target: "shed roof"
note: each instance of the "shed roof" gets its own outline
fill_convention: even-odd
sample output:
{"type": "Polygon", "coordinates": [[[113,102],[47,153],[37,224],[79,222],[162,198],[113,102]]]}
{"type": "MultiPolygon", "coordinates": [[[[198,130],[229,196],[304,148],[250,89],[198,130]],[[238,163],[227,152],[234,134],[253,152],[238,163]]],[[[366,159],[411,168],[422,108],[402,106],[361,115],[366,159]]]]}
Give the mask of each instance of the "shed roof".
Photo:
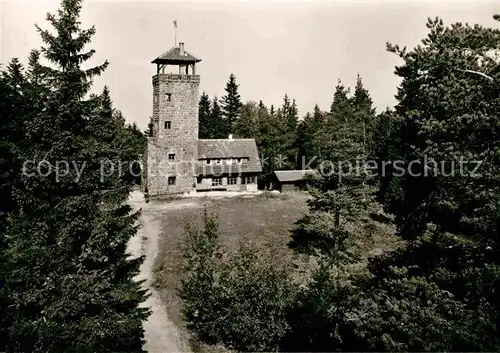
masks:
{"type": "Polygon", "coordinates": [[[304,179],[307,174],[315,175],[318,175],[318,172],[315,170],[283,170],[279,171],[274,171],[274,173],[279,181],[282,182],[292,182],[305,180],[304,179]]]}
{"type": "Polygon", "coordinates": [[[196,63],[201,61],[201,59],[198,59],[188,52],[184,50],[183,55],[181,55],[179,47],[173,47],[166,52],[159,56],[159,57],[152,61],[152,63],[161,64],[172,64],[174,65],[179,64],[196,63]]]}

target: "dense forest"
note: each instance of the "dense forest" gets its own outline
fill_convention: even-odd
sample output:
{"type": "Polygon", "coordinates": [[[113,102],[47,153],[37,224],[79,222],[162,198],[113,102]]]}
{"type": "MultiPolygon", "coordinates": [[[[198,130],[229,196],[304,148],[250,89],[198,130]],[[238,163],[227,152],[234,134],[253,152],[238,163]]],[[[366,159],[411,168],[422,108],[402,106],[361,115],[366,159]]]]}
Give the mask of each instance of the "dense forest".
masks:
{"type": "Polygon", "coordinates": [[[358,75],[353,92],[339,81],[335,89],[330,111],[322,111],[317,104],[313,111],[308,113],[300,119],[296,102],[285,93],[282,104],[277,109],[272,105],[268,108],[261,99],[258,103],[251,101],[242,104],[235,75],[231,74],[225,88],[226,93],[220,101],[217,97],[210,98],[206,93],[202,93],[199,104],[199,139],[227,138],[230,134],[237,138],[255,138],[263,168],[261,183],[265,187],[273,170],[310,169],[319,167],[322,161],[329,161],[328,151],[335,149],[332,144],[341,143],[340,138],[346,131],[337,129],[356,129],[362,138],[367,156],[374,156],[374,125],[378,118],[368,91],[363,86],[362,78],[358,75]],[[348,124],[343,124],[348,119],[348,124]]]}
{"type": "MultiPolygon", "coordinates": [[[[414,50],[387,43],[387,50],[402,60],[394,72],[400,79],[396,106],[378,114],[360,76],[351,89],[340,81],[332,90],[332,106],[326,111],[317,107],[300,117],[295,100],[286,94],[280,107],[241,100],[235,75],[230,76],[222,99],[202,94],[199,104],[200,138],[255,137],[263,165],[263,186],[274,169],[317,168],[321,173],[309,180],[309,213],[298,221],[289,235],[293,251],[316,259],[317,264],[305,284],[298,284],[289,267],[276,268],[251,247],[243,243],[233,257],[221,253],[218,218],[207,211],[202,229],[187,229],[184,279],[179,293],[188,327],[198,340],[242,351],[500,351],[500,107],[500,29],[457,23],[447,26],[438,18],[427,20],[428,34],[414,50]],[[376,213],[395,225],[401,246],[371,258],[363,268],[357,267],[362,239],[377,236],[373,223],[376,213]],[[362,166],[354,173],[353,165],[362,166]]],[[[150,310],[140,307],[148,295],[134,279],[144,258],[129,259],[126,244],[137,231],[139,212],[134,213],[126,201],[137,180],[138,165],[124,165],[122,161],[138,161],[145,150],[147,133],[128,123],[113,105],[107,86],[100,94],[91,93],[93,79],[104,71],[109,63],[84,69],[95,50],[84,51],[95,33],[95,28],[81,29],[79,21],[82,0],[62,0],[60,11],[46,16],[54,32],[37,28],[44,46],[31,52],[25,67],[15,58],[0,71],[0,352],[141,352],[144,341],[143,324],[150,310]],[[103,160],[108,169],[103,178],[103,160]]]]}
{"type": "Polygon", "coordinates": [[[105,70],[108,63],[84,69],[84,65],[94,54],[93,50],[83,51],[95,32],[95,28],[81,29],[78,21],[81,5],[80,0],[64,0],[57,14],[48,14],[47,19],[53,27],[53,32],[36,27],[45,45],[39,50],[32,50],[26,68],[15,58],[0,73],[0,278],[0,351],[15,352],[140,352],[143,344],[142,322],[148,317],[148,309],[138,307],[147,295],[133,279],[143,259],[129,260],[126,251],[127,242],[136,232],[138,213],[132,213],[130,206],[124,204],[136,179],[133,166],[125,165],[120,161],[137,161],[145,146],[144,136],[135,124],[126,124],[123,115],[113,107],[108,87],[99,95],[89,93],[93,79],[105,70]],[[105,174],[101,169],[103,165],[107,168],[105,174]]]}
{"type": "Polygon", "coordinates": [[[235,256],[224,260],[220,253],[218,218],[206,213],[204,228],[188,231],[189,246],[185,252],[186,277],[180,292],[185,301],[184,312],[192,330],[200,340],[246,351],[498,351],[500,347],[500,240],[500,29],[457,23],[446,27],[440,18],[427,21],[428,34],[414,50],[387,43],[387,50],[403,60],[394,72],[401,80],[396,96],[397,106],[378,114],[359,76],[353,90],[340,82],[335,87],[330,111],[323,111],[317,106],[300,120],[294,100],[285,95],[282,106],[267,108],[263,102],[241,103],[234,74],[228,81],[224,98],[220,101],[203,93],[200,102],[200,138],[226,138],[227,134],[256,139],[264,168],[263,182],[275,169],[318,168],[320,176],[309,181],[309,214],[297,222],[289,243],[298,252],[316,256],[319,264],[304,287],[293,280],[292,269],[275,267],[257,251],[243,244],[235,256]],[[359,269],[360,243],[378,235],[371,222],[379,209],[394,222],[401,246],[370,259],[364,271],[359,269]],[[278,156],[284,156],[287,163],[275,165],[278,156]],[[357,172],[351,170],[353,165],[361,165],[357,172]]]}

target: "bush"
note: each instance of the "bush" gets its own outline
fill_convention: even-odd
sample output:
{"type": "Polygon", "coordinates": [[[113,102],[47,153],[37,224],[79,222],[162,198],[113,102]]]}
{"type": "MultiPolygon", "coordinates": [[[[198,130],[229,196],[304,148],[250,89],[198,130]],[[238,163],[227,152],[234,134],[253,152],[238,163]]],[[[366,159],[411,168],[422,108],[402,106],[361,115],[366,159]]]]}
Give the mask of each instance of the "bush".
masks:
{"type": "Polygon", "coordinates": [[[288,195],[280,193],[281,192],[274,192],[266,190],[265,190],[258,196],[259,198],[268,199],[279,199],[284,200],[288,199],[288,195]]]}
{"type": "Polygon", "coordinates": [[[339,267],[334,272],[331,261],[323,259],[306,287],[300,290],[293,306],[289,312],[288,319],[291,328],[285,340],[283,347],[285,351],[306,351],[310,352],[335,351],[342,351],[345,338],[344,328],[347,321],[348,313],[355,307],[356,289],[346,279],[345,275],[339,272],[339,267]]]}
{"type": "Polygon", "coordinates": [[[220,319],[218,327],[220,338],[228,347],[243,351],[270,351],[277,350],[288,329],[286,313],[294,297],[295,290],[288,273],[288,268],[278,268],[267,257],[259,256],[257,250],[246,245],[241,245],[236,255],[223,265],[217,293],[219,304],[220,319]]]}
{"type": "Polygon", "coordinates": [[[189,327],[196,335],[198,339],[211,344],[222,343],[227,347],[242,351],[270,351],[278,349],[288,329],[286,314],[295,295],[295,288],[290,278],[288,268],[280,268],[266,257],[261,255],[253,248],[244,244],[240,245],[237,253],[223,261],[220,244],[217,218],[204,212],[204,229],[187,228],[187,245],[184,252],[186,276],[179,293],[184,301],[183,311],[189,327]]]}
{"type": "Polygon", "coordinates": [[[185,277],[182,281],[179,293],[184,302],[183,313],[191,328],[201,340],[210,343],[215,343],[217,340],[217,334],[212,323],[218,320],[217,303],[217,298],[213,294],[215,291],[215,278],[221,264],[220,259],[219,232],[217,219],[205,211],[203,222],[203,229],[189,224],[186,227],[186,245],[183,251],[183,255],[185,262],[183,270],[185,277]]]}

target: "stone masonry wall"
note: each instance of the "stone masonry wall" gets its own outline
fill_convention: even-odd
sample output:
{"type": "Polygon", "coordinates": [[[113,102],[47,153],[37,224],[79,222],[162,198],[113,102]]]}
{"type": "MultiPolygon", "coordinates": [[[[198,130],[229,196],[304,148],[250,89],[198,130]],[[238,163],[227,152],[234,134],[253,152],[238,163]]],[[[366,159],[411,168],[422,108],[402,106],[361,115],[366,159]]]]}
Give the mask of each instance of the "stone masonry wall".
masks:
{"type": "Polygon", "coordinates": [[[153,196],[174,193],[180,193],[192,190],[195,182],[195,170],[198,157],[198,119],[199,79],[198,75],[158,74],[153,77],[153,116],[155,136],[148,141],[146,175],[149,194],[153,196]],[[168,177],[176,177],[175,185],[168,185],[168,177]],[[175,160],[170,162],[167,155],[175,153],[175,160]],[[170,121],[171,129],[165,129],[165,121],[170,121]]]}

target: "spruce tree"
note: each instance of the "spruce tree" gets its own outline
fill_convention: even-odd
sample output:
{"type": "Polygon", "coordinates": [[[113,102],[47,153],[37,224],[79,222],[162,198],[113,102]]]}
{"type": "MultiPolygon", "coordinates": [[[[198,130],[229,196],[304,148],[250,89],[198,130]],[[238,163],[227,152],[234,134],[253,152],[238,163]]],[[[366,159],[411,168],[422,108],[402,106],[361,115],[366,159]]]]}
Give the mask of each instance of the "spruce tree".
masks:
{"type": "Polygon", "coordinates": [[[0,350],[5,351],[8,340],[9,332],[12,322],[12,314],[6,310],[12,303],[5,289],[7,252],[7,243],[6,232],[9,226],[9,216],[15,212],[17,208],[13,194],[15,184],[19,177],[19,172],[21,168],[21,160],[19,156],[20,141],[24,132],[23,125],[25,118],[30,112],[29,96],[27,94],[27,85],[24,75],[24,70],[18,59],[13,59],[6,68],[2,68],[0,75],[0,350]]]}
{"type": "Polygon", "coordinates": [[[224,129],[220,132],[227,138],[228,135],[233,132],[234,124],[239,117],[240,111],[242,105],[240,95],[238,91],[239,86],[236,82],[236,76],[231,73],[228,81],[226,84],[225,90],[226,94],[222,97],[221,102],[222,115],[224,120],[224,129]]]}
{"type": "Polygon", "coordinates": [[[233,131],[236,137],[241,138],[253,138],[257,137],[258,131],[258,120],[259,106],[254,102],[247,102],[242,105],[240,112],[240,116],[234,124],[234,129],[233,131]]]}
{"type": "Polygon", "coordinates": [[[203,92],[200,99],[199,104],[199,139],[207,139],[211,138],[211,128],[209,125],[211,121],[211,113],[210,109],[211,109],[210,99],[208,95],[204,92],[203,92]]]}
{"type": "Polygon", "coordinates": [[[294,169],[296,165],[297,155],[297,136],[298,112],[294,99],[292,102],[286,93],[283,98],[283,103],[276,113],[275,123],[276,125],[276,130],[273,143],[274,147],[273,162],[273,168],[277,170],[282,169],[294,169]]]}
{"type": "Polygon", "coordinates": [[[373,102],[368,91],[363,87],[362,78],[358,75],[353,95],[350,99],[350,103],[352,106],[355,113],[354,119],[362,127],[363,140],[363,144],[368,156],[373,156],[373,148],[374,150],[373,138],[375,118],[376,115],[373,106],[373,102]]]}
{"type": "Polygon", "coordinates": [[[136,232],[137,213],[131,214],[131,208],[125,204],[131,187],[115,174],[105,177],[101,172],[101,163],[116,156],[113,146],[102,136],[95,134],[94,123],[100,120],[99,114],[100,100],[98,96],[88,96],[93,78],[103,72],[108,63],[88,69],[82,69],[82,64],[93,56],[94,51],[83,52],[84,46],[89,43],[95,31],[94,27],[86,30],[81,29],[78,19],[81,8],[81,0],[63,0],[57,15],[48,14],[47,19],[54,27],[56,34],[37,28],[46,46],[41,51],[52,66],[42,66],[37,62],[36,67],[43,75],[44,93],[34,107],[43,107],[31,114],[25,125],[29,147],[21,152],[22,160],[36,163],[27,165],[15,187],[14,196],[18,209],[10,218],[5,238],[7,242],[4,291],[11,302],[5,313],[11,320],[6,351],[55,352],[69,351],[90,352],[140,352],[143,342],[142,321],[147,318],[148,310],[138,307],[145,299],[145,293],[132,278],[138,273],[142,258],[130,260],[126,251],[127,242],[136,232]]]}
{"type": "Polygon", "coordinates": [[[277,126],[276,115],[271,115],[270,112],[262,101],[260,101],[257,116],[257,130],[256,143],[261,161],[263,172],[260,178],[263,183],[267,185],[273,169],[272,165],[273,161],[272,156],[274,156],[274,141],[277,135],[277,126]]]}
{"type": "Polygon", "coordinates": [[[147,137],[153,137],[154,133],[154,124],[153,119],[150,115],[149,121],[147,127],[148,128],[144,131],[144,135],[147,137]]]}
{"type": "Polygon", "coordinates": [[[344,86],[340,80],[335,87],[335,91],[333,96],[333,100],[330,109],[330,118],[335,122],[345,120],[347,118],[347,114],[351,111],[350,106],[349,98],[348,96],[350,92],[349,88],[344,86]]]}
{"type": "Polygon", "coordinates": [[[212,139],[223,138],[227,138],[226,130],[226,126],[219,103],[218,98],[214,97],[212,101],[212,104],[210,116],[210,123],[207,125],[210,127],[209,134],[208,138],[212,139]]]}
{"type": "Polygon", "coordinates": [[[357,110],[349,101],[347,94],[348,90],[340,83],[336,88],[335,97],[327,127],[317,137],[324,158],[318,166],[320,177],[312,181],[310,191],[313,197],[307,202],[312,213],[298,222],[298,226],[293,235],[293,244],[299,249],[316,252],[330,256],[336,245],[340,241],[344,242],[348,238],[357,236],[352,231],[353,224],[363,227],[370,223],[369,214],[374,202],[374,188],[370,186],[368,182],[372,177],[367,168],[368,155],[363,143],[363,130],[356,120],[357,110]]]}
{"type": "Polygon", "coordinates": [[[299,123],[297,131],[297,141],[299,157],[298,160],[298,169],[303,169],[307,164],[312,168],[317,167],[321,161],[322,155],[321,144],[319,140],[319,136],[326,127],[326,114],[320,110],[319,106],[316,104],[312,113],[307,113],[303,120],[299,123]]]}

